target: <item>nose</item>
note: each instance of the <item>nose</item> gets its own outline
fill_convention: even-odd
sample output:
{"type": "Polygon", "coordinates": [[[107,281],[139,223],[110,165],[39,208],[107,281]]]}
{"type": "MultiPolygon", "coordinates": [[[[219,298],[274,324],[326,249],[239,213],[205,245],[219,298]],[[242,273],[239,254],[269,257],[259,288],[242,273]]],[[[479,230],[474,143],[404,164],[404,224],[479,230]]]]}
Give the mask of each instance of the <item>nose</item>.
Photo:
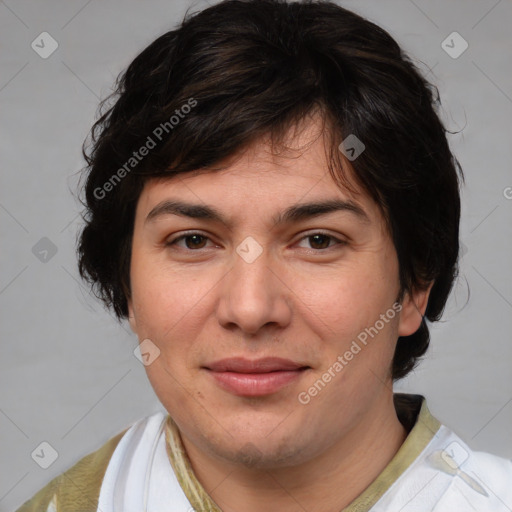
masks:
{"type": "Polygon", "coordinates": [[[225,328],[233,330],[237,328],[244,333],[254,335],[264,328],[284,328],[289,324],[292,316],[291,305],[292,293],[282,278],[282,265],[277,264],[264,249],[261,254],[254,259],[245,257],[242,250],[234,256],[234,265],[222,281],[219,292],[220,296],[217,311],[218,322],[225,328]]]}

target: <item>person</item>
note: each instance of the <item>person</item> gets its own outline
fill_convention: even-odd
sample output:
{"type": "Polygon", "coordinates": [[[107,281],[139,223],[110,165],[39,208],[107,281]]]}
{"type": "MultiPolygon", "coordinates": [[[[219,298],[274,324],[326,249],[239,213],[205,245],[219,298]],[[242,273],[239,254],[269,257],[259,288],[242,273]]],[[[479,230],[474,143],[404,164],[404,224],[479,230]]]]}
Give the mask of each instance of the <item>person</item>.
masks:
{"type": "Polygon", "coordinates": [[[217,511],[228,512],[281,511],[503,511],[512,509],[512,461],[472,449],[430,414],[423,396],[393,393],[393,382],[410,373],[429,346],[429,323],[439,320],[458,271],[461,170],[449,147],[444,126],[438,117],[439,95],[387,31],[352,12],[328,1],[226,0],[185,18],[179,27],[154,40],[125,70],[86,142],[85,221],[78,248],[80,274],[120,319],[127,319],[140,342],[140,356],[155,392],[167,412],[144,418],[63,473],[22,506],[19,511],[217,511]]]}

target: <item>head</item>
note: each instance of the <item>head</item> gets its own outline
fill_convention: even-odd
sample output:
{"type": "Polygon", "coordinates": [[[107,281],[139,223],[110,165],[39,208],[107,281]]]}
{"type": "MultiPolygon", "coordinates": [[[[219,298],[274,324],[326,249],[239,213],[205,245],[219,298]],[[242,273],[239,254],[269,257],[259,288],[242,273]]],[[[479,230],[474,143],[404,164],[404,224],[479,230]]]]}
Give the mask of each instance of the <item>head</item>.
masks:
{"type": "Polygon", "coordinates": [[[450,151],[445,130],[436,112],[439,101],[436,88],[427,82],[389,34],[374,24],[330,2],[224,1],[185,19],[178,28],[159,37],[136,58],[118,80],[116,92],[92,130],[91,144],[83,149],[88,165],[85,185],[86,223],[79,240],[79,272],[120,319],[128,318],[140,341],[149,339],[161,353],[146,369],[154,390],[183,431],[208,449],[208,432],[224,450],[235,450],[264,436],[289,414],[287,442],[275,430],[267,449],[287,461],[298,445],[316,451],[339,431],[349,431],[382,395],[382,386],[407,375],[427,349],[430,340],[427,322],[439,320],[456,275],[460,209],[458,164],[450,151]],[[213,383],[209,364],[232,355],[253,359],[270,356],[292,359],[306,369],[277,392],[257,397],[239,396],[213,383]],[[213,414],[223,409],[222,421],[213,414]]]}

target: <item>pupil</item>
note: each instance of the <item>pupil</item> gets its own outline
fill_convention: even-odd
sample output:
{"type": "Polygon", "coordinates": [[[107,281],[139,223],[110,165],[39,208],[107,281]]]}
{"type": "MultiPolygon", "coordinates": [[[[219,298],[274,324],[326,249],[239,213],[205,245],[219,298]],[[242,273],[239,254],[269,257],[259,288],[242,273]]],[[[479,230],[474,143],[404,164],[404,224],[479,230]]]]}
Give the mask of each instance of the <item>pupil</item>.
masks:
{"type": "Polygon", "coordinates": [[[190,248],[197,248],[201,243],[202,239],[204,239],[204,237],[200,235],[191,235],[187,237],[187,247],[190,248]],[[190,243],[191,239],[193,241],[190,243]]]}
{"type": "Polygon", "coordinates": [[[311,237],[313,240],[313,245],[320,245],[323,246],[319,248],[327,248],[329,244],[329,238],[327,235],[319,234],[318,235],[314,235],[311,237]],[[321,240],[323,239],[325,243],[322,244],[321,240]]]}

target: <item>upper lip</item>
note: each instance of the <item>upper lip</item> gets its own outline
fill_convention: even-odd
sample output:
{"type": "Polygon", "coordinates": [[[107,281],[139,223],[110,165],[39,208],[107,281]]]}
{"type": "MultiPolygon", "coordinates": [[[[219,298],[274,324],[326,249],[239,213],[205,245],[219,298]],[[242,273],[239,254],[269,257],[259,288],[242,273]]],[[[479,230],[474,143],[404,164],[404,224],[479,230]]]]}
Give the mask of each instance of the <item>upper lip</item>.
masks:
{"type": "Polygon", "coordinates": [[[205,368],[215,372],[222,372],[253,373],[266,373],[276,371],[288,371],[302,369],[308,366],[291,360],[275,357],[262,358],[255,360],[251,360],[241,357],[236,357],[219,360],[205,365],[205,368]]]}

